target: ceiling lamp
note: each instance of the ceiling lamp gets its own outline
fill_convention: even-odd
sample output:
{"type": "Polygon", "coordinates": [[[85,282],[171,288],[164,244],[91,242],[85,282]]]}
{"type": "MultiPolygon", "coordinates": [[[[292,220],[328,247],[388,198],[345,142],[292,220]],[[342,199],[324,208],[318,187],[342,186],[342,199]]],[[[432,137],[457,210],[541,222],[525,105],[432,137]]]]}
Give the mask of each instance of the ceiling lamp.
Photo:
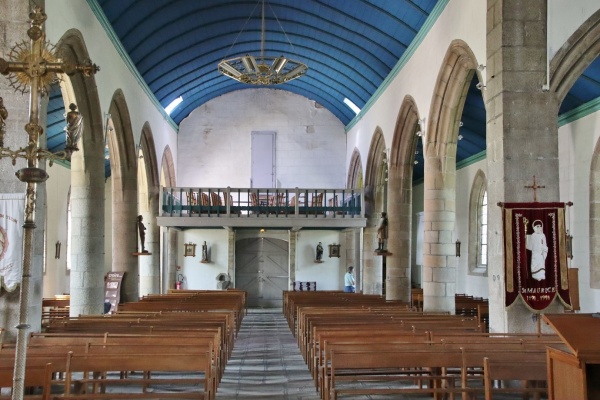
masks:
{"type": "MultiPolygon", "coordinates": [[[[307,65],[301,62],[290,59],[282,55],[275,57],[264,55],[265,39],[265,0],[262,0],[262,7],[261,46],[261,52],[259,57],[255,57],[251,55],[247,54],[245,56],[233,58],[221,61],[218,65],[218,71],[222,74],[243,83],[255,85],[274,85],[284,83],[297,78],[305,74],[308,69],[307,65]]],[[[293,47],[286,34],[283,32],[291,46],[293,47]]]]}

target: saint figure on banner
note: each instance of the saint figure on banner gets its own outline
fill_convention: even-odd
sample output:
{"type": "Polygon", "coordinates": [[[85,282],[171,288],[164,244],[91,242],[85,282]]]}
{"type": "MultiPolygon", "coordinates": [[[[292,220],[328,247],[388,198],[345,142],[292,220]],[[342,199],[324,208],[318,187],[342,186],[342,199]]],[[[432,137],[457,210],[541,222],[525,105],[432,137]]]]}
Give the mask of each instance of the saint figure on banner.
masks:
{"type": "Polygon", "coordinates": [[[535,220],[532,225],[533,227],[534,233],[526,235],[526,249],[531,251],[531,262],[530,267],[531,273],[531,277],[537,281],[541,281],[545,279],[545,263],[548,252],[548,248],[545,234],[543,232],[543,223],[539,220],[535,220]]]}

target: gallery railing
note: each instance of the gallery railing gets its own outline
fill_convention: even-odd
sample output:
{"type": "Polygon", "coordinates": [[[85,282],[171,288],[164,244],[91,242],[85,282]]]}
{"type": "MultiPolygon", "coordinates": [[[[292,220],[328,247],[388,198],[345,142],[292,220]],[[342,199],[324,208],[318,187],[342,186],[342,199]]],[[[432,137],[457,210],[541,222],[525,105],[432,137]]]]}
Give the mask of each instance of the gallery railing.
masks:
{"type": "Polygon", "coordinates": [[[234,188],[164,187],[162,193],[161,204],[162,216],[171,217],[193,216],[198,217],[237,217],[241,218],[262,217],[296,217],[345,218],[364,217],[362,206],[363,189],[304,189],[296,188],[292,189],[278,188],[274,189],[234,188]]]}

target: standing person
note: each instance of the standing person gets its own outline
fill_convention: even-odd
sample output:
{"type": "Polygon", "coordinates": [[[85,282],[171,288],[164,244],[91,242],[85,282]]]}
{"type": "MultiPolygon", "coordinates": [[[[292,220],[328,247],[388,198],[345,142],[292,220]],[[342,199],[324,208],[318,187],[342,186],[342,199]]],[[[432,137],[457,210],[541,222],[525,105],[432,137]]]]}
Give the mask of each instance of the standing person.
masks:
{"type": "Polygon", "coordinates": [[[355,279],[353,275],[353,268],[354,267],[350,266],[348,268],[348,272],[345,274],[344,279],[345,284],[344,288],[344,292],[353,293],[355,292],[355,279]]]}
{"type": "Polygon", "coordinates": [[[384,252],[385,241],[388,237],[388,221],[386,212],[382,212],[377,228],[378,245],[377,252],[384,252]]]}

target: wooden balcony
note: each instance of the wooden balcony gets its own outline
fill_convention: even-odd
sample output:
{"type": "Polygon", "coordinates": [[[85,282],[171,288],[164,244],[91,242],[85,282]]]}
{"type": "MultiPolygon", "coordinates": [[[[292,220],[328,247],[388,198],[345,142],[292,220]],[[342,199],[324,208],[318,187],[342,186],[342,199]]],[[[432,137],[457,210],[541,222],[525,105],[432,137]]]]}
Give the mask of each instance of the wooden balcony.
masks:
{"type": "Polygon", "coordinates": [[[303,189],[267,188],[263,189],[251,188],[214,188],[168,187],[163,188],[158,222],[159,226],[171,226],[184,228],[199,227],[264,227],[288,229],[303,228],[341,229],[367,226],[362,205],[363,193],[362,189],[303,189]]]}

